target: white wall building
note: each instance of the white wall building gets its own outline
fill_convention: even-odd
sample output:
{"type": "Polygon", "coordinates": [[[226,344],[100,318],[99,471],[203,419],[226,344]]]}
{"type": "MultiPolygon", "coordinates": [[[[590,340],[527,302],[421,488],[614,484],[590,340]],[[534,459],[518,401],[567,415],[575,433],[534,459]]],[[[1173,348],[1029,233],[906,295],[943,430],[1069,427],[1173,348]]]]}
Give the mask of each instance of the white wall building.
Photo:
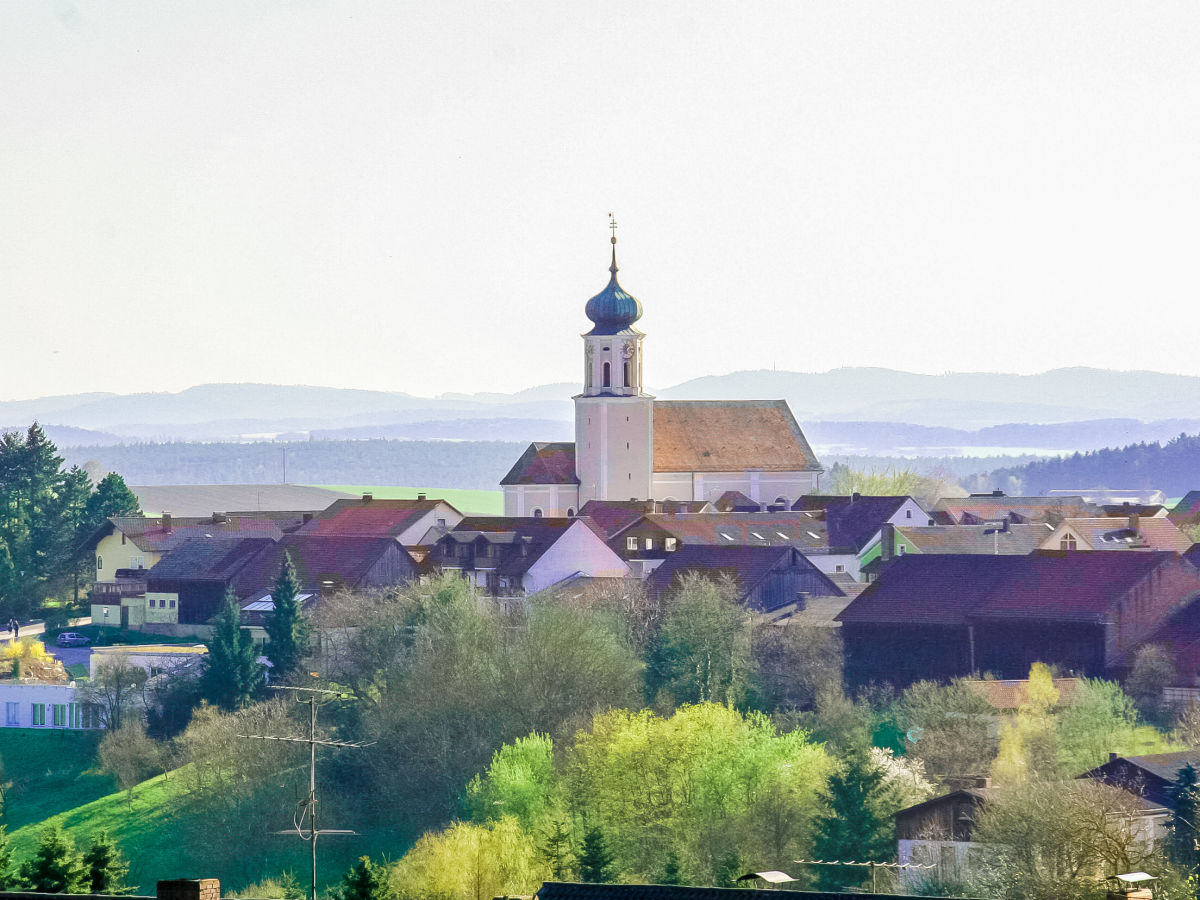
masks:
{"type": "Polygon", "coordinates": [[[0,682],[0,705],[3,709],[3,723],[5,727],[61,729],[90,729],[103,727],[97,707],[85,702],[79,697],[74,683],[56,684],[33,682],[0,682]]]}
{"type": "Polygon", "coordinates": [[[502,481],[506,516],[573,516],[588,500],[715,500],[727,491],[739,491],[757,502],[793,504],[801,495],[817,492],[822,469],[785,401],[659,401],[644,391],[643,334],[633,326],[642,314],[641,304],[618,285],[614,238],[610,280],[604,291],[589,300],[584,311],[594,327],[584,335],[584,391],[575,397],[575,442],[532,443],[502,481]]]}

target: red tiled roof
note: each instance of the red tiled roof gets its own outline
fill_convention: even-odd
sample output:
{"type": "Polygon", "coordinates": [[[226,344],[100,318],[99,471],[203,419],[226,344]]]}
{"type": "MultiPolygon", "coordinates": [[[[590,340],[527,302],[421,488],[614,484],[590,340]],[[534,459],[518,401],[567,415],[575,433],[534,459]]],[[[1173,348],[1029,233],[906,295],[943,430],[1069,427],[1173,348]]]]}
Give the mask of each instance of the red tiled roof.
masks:
{"type": "Polygon", "coordinates": [[[654,401],[654,452],[653,471],[658,472],[709,472],[757,469],[768,471],[823,471],[785,400],[767,401],[654,401]]]}
{"type": "Polygon", "coordinates": [[[580,484],[575,469],[575,445],[571,442],[536,442],[531,444],[501,481],[500,485],[535,484],[580,484]]]}
{"type": "Polygon", "coordinates": [[[228,517],[223,521],[214,521],[213,517],[172,517],[170,528],[166,527],[162,518],[121,516],[109,518],[109,522],[140,550],[162,553],[171,551],[196,538],[239,537],[264,537],[278,539],[283,533],[278,522],[268,518],[228,517]]]}
{"type": "Polygon", "coordinates": [[[1151,549],[1183,553],[1191,547],[1192,541],[1168,518],[1138,518],[1136,530],[1129,527],[1129,520],[1125,517],[1101,517],[1097,518],[1067,518],[1063,524],[1070,527],[1091,545],[1092,550],[1138,550],[1151,549]]]}
{"type": "Polygon", "coordinates": [[[825,522],[816,516],[800,512],[758,513],[732,513],[662,514],[646,515],[644,521],[679,539],[684,544],[701,544],[711,546],[757,545],[762,546],[794,546],[807,551],[827,551],[829,547],[825,522]]]}
{"type": "Polygon", "coordinates": [[[370,500],[338,500],[302,529],[306,533],[329,535],[396,536],[413,525],[443,502],[436,499],[420,499],[370,500]]]}

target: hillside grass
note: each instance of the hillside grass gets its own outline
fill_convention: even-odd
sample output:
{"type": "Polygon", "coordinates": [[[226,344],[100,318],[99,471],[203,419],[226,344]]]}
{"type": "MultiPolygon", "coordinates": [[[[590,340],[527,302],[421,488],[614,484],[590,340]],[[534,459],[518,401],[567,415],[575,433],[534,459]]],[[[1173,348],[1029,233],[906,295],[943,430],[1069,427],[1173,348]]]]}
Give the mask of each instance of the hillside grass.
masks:
{"type": "Polygon", "coordinates": [[[11,728],[0,730],[0,760],[3,766],[3,781],[10,785],[4,796],[3,821],[10,832],[88,803],[111,793],[115,788],[114,778],[97,771],[96,754],[101,734],[95,732],[43,729],[11,728]]]}
{"type": "Polygon", "coordinates": [[[324,484],[311,486],[347,493],[357,494],[370,493],[377,499],[415,499],[418,493],[425,493],[430,499],[444,499],[465,515],[503,515],[503,493],[499,491],[471,490],[428,488],[414,488],[394,486],[346,485],[332,485],[324,484]]]}
{"type": "MultiPolygon", "coordinates": [[[[290,870],[304,886],[309,880],[309,847],[295,835],[258,831],[257,827],[237,836],[243,852],[229,853],[214,848],[213,817],[206,808],[188,798],[186,773],[181,768],[149,779],[135,787],[131,802],[129,792],[112,790],[111,779],[106,793],[71,808],[59,808],[43,818],[29,819],[20,828],[7,816],[14,859],[19,861],[33,854],[41,827],[53,821],[69,833],[78,847],[86,848],[100,830],[109,832],[130,862],[129,880],[137,893],[153,895],[156,881],[184,877],[219,877],[224,894],[290,870]]],[[[397,859],[411,843],[386,832],[372,830],[356,836],[336,836],[323,839],[318,847],[318,880],[321,891],[339,882],[347,870],[364,854],[376,859],[397,859]]],[[[290,827],[292,810],[280,808],[278,816],[278,830],[290,827]]]]}

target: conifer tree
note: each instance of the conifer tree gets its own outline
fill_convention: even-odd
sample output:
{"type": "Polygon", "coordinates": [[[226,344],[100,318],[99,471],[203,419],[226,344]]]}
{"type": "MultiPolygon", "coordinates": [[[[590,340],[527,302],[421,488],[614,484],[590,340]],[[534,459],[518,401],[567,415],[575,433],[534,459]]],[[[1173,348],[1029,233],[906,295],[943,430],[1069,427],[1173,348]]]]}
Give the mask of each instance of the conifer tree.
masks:
{"type": "Polygon", "coordinates": [[[665,885],[683,885],[684,881],[678,854],[672,851],[668,855],[663,872],[659,879],[658,883],[665,885]]]}
{"type": "Polygon", "coordinates": [[[227,589],[223,606],[217,617],[212,638],[207,644],[209,650],[206,668],[202,680],[206,699],[225,710],[237,710],[248,704],[260,686],[262,668],[258,661],[258,654],[252,636],[240,626],[240,608],[232,589],[227,589]]]}
{"type": "Polygon", "coordinates": [[[383,900],[387,894],[387,871],[385,867],[372,862],[369,857],[363,856],[346,874],[341,885],[333,890],[338,900],[383,900]]]}
{"type": "Polygon", "coordinates": [[[107,831],[102,830],[95,835],[92,842],[83,859],[90,882],[90,893],[95,894],[117,895],[130,893],[131,887],[124,882],[129,870],[129,864],[120,850],[107,831]]]}
{"type": "Polygon", "coordinates": [[[580,881],[587,883],[612,883],[616,876],[616,868],[614,862],[614,856],[603,831],[597,827],[592,827],[586,831],[578,863],[580,881]]]}
{"type": "Polygon", "coordinates": [[[1171,861],[1188,873],[1196,873],[1200,865],[1200,834],[1196,821],[1197,810],[1200,805],[1200,788],[1196,769],[1189,763],[1179,770],[1174,784],[1171,789],[1171,816],[1168,826],[1167,848],[1171,861]]]}
{"type": "Polygon", "coordinates": [[[42,828],[34,855],[22,864],[20,870],[20,880],[28,891],[43,893],[86,893],[90,882],[88,869],[70,837],[57,825],[52,824],[42,828]]]}
{"type": "Polygon", "coordinates": [[[289,552],[285,551],[283,563],[272,592],[274,611],[264,626],[269,640],[265,653],[272,664],[272,678],[284,679],[296,670],[307,651],[309,628],[303,616],[298,598],[299,588],[297,574],[289,552]]]}
{"type": "MultiPolygon", "coordinates": [[[[884,774],[865,754],[855,753],[846,762],[842,770],[831,776],[827,790],[828,808],[818,823],[818,832],[815,843],[815,854],[818,859],[834,861],[887,861],[894,851],[891,790],[884,781],[884,774]]],[[[829,872],[822,872],[819,877],[826,887],[840,886],[847,876],[836,867],[831,867],[829,872]]]]}
{"type": "Polygon", "coordinates": [[[551,869],[552,877],[559,881],[566,880],[571,871],[571,864],[573,860],[570,833],[564,821],[556,819],[538,853],[551,869]]]}
{"type": "Polygon", "coordinates": [[[0,825],[0,891],[8,891],[17,887],[17,871],[14,863],[12,850],[6,830],[6,826],[0,825]]]}

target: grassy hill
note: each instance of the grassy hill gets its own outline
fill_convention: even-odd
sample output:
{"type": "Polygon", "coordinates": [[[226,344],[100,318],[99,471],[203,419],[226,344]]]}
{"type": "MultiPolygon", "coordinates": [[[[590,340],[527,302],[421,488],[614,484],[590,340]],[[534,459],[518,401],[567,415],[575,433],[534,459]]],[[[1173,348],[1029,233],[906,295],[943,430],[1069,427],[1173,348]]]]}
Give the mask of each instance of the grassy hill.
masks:
{"type": "Polygon", "coordinates": [[[463,513],[469,515],[501,515],[503,511],[503,495],[501,491],[445,489],[432,488],[424,489],[392,486],[348,485],[312,485],[330,490],[355,494],[371,493],[378,499],[415,499],[419,491],[431,498],[444,499],[463,513]]]}
{"type": "Polygon", "coordinates": [[[4,796],[3,821],[10,832],[110,794],[115,788],[114,779],[97,771],[95,766],[96,750],[100,737],[99,733],[58,730],[13,729],[0,730],[0,759],[3,769],[3,781],[10,783],[4,796]]]}
{"type": "MultiPolygon", "coordinates": [[[[293,834],[281,835],[272,833],[290,826],[292,810],[287,807],[265,817],[275,823],[270,828],[261,826],[263,809],[255,817],[223,822],[187,796],[184,770],[175,770],[143,782],[134,790],[132,802],[125,791],[112,792],[111,780],[102,796],[87,797],[87,790],[59,791],[46,784],[45,816],[22,817],[22,825],[6,814],[15,859],[22,860],[33,853],[41,826],[51,820],[63,827],[80,847],[85,847],[99,830],[108,830],[131,862],[129,879],[140,894],[153,894],[156,880],[185,877],[218,877],[226,890],[238,890],[257,881],[291,870],[304,886],[308,883],[309,847],[293,834]],[[66,806],[73,797],[82,801],[78,805],[66,806]]],[[[396,859],[407,849],[408,842],[382,830],[362,829],[360,835],[328,837],[319,844],[318,880],[324,886],[335,884],[360,855],[396,859]]],[[[83,778],[94,793],[100,781],[88,781],[86,772],[83,778]]]]}

